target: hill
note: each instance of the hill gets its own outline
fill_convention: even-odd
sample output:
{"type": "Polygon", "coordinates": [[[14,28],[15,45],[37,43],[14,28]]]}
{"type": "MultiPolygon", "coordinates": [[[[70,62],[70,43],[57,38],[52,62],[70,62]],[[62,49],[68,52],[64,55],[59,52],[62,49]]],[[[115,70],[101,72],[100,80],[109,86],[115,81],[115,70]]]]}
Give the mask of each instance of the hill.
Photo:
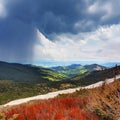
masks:
{"type": "Polygon", "coordinates": [[[87,71],[84,67],[79,64],[74,64],[67,66],[61,66],[53,67],[49,68],[56,72],[64,74],[70,77],[77,75],[82,74],[87,71]]]}
{"type": "Polygon", "coordinates": [[[67,98],[88,98],[88,101],[86,109],[89,111],[93,112],[94,113],[98,116],[100,120],[119,120],[120,118],[120,113],[119,115],[120,111],[120,79],[113,82],[114,83],[106,84],[105,83],[100,87],[99,87],[91,89],[86,89],[78,91],[77,91],[74,93],[66,95],[61,95],[58,97],[67,98]]]}
{"type": "Polygon", "coordinates": [[[44,82],[48,80],[60,80],[66,78],[66,76],[62,74],[57,73],[47,68],[39,67],[31,65],[26,65],[15,63],[0,62],[0,80],[10,80],[18,82],[44,82]]]}
{"type": "Polygon", "coordinates": [[[105,69],[106,69],[106,67],[96,64],[87,65],[83,66],[79,64],[72,64],[68,66],[63,66],[51,67],[50,69],[56,72],[64,74],[70,77],[72,77],[78,75],[84,74],[86,72],[99,71],[105,69]]]}
{"type": "MultiPolygon", "coordinates": [[[[65,74],[57,72],[47,68],[40,67],[29,65],[25,65],[13,63],[0,62],[0,104],[3,104],[12,100],[22,98],[33,96],[40,94],[44,94],[53,91],[55,91],[64,89],[77,87],[82,86],[89,85],[94,83],[106,79],[104,78],[109,78],[114,76],[113,73],[113,68],[100,71],[84,72],[83,74],[77,73],[80,74],[70,78],[67,78],[65,74]]],[[[69,66],[69,69],[76,70],[82,67],[81,65],[74,65],[76,64],[69,66]]]]}
{"type": "Polygon", "coordinates": [[[91,72],[92,71],[98,71],[106,69],[106,67],[96,64],[92,64],[90,65],[85,65],[84,68],[91,72]]]}
{"type": "Polygon", "coordinates": [[[62,96],[62,94],[55,98],[54,99],[44,100],[31,101],[31,102],[25,104],[7,108],[5,108],[0,111],[1,113],[0,117],[6,120],[9,119],[13,119],[13,118],[18,120],[27,119],[32,120],[32,119],[36,120],[39,119],[43,120],[47,119],[52,120],[71,120],[69,119],[82,120],[119,120],[120,116],[119,113],[120,103],[119,99],[120,99],[119,93],[120,95],[120,79],[114,82],[109,84],[102,83],[104,84],[100,87],[95,88],[91,89],[82,89],[74,93],[64,94],[62,96]]]}
{"type": "MultiPolygon", "coordinates": [[[[105,79],[114,77],[114,73],[115,75],[114,71],[115,67],[111,68],[110,68],[98,71],[87,72],[81,75],[76,75],[76,76],[69,79],[70,81],[74,81],[75,84],[83,85],[87,85],[92,84],[96,82],[98,82],[102,80],[104,81],[105,79]]],[[[118,66],[119,72],[118,70],[118,75],[120,72],[120,66],[118,66]]]]}

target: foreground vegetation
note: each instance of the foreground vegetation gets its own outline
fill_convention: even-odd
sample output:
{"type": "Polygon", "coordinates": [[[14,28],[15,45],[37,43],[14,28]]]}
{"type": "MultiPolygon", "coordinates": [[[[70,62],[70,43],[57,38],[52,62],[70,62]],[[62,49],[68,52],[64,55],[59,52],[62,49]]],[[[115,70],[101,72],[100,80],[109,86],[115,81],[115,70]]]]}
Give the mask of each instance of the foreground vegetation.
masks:
{"type": "MultiPolygon", "coordinates": [[[[113,69],[106,69],[108,70],[100,71],[94,71],[90,73],[91,72],[87,72],[81,75],[78,75],[74,77],[66,79],[61,79],[65,77],[61,76],[60,74],[57,80],[56,78],[58,75],[58,73],[56,77],[55,78],[55,74],[52,73],[48,70],[43,72],[41,72],[45,74],[46,72],[46,77],[47,77],[51,76],[50,74],[52,74],[52,77],[53,80],[46,78],[47,80],[39,80],[43,82],[36,82],[20,81],[22,82],[7,80],[0,80],[0,104],[4,104],[12,100],[18,99],[21,98],[29,97],[37,95],[44,94],[50,92],[56,91],[69,88],[74,88],[76,87],[89,85],[97,82],[103,80],[105,80],[105,78],[113,77],[113,69]],[[49,73],[49,76],[47,76],[48,75],[49,73]],[[54,79],[53,78],[54,75],[54,79]]],[[[44,74],[43,76],[45,76],[44,74]]]]}
{"type": "Polygon", "coordinates": [[[108,85],[104,83],[101,87],[96,88],[92,89],[85,89],[77,91],[74,93],[70,94],[60,95],[57,97],[53,99],[37,101],[31,101],[28,103],[12,107],[8,108],[9,107],[1,109],[1,114],[0,116],[2,120],[48,120],[118,120],[120,117],[119,113],[120,103],[120,79],[116,81],[115,82],[108,85]]]}
{"type": "Polygon", "coordinates": [[[44,101],[43,101],[33,104],[26,105],[22,105],[18,107],[13,108],[6,111],[2,112],[1,117],[2,119],[7,120],[11,119],[14,120],[89,120],[98,120],[97,116],[92,113],[85,110],[86,105],[87,103],[87,99],[73,98],[60,98],[62,99],[54,98],[56,99],[52,99],[44,101]]]}
{"type": "Polygon", "coordinates": [[[120,111],[120,79],[110,84],[105,84],[105,81],[104,84],[103,83],[102,87],[100,87],[92,89],[86,89],[78,91],[75,92],[75,93],[64,95],[60,95],[59,97],[65,98],[69,98],[70,97],[74,98],[78,97],[79,98],[83,98],[87,97],[88,99],[87,110],[93,112],[102,120],[119,120],[120,118],[120,113],[119,115],[120,111]]]}
{"type": "Polygon", "coordinates": [[[1,105],[13,100],[23,98],[29,97],[42,94],[45,94],[49,92],[52,92],[64,89],[71,88],[79,86],[74,84],[67,82],[69,83],[65,83],[63,82],[62,84],[62,81],[49,81],[41,83],[37,83],[23,82],[15,82],[8,80],[1,80],[0,83],[0,103],[1,105]]]}

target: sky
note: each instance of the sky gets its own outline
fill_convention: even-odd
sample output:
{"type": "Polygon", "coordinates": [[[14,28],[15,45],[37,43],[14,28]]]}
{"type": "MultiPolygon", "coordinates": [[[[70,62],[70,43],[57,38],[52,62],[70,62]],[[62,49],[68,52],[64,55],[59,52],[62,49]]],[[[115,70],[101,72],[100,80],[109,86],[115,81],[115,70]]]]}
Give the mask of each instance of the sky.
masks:
{"type": "Polygon", "coordinates": [[[35,64],[43,62],[56,61],[63,61],[67,62],[76,61],[120,61],[120,14],[119,10],[120,6],[120,0],[0,0],[0,61],[16,62],[25,63],[31,63],[35,64]]]}

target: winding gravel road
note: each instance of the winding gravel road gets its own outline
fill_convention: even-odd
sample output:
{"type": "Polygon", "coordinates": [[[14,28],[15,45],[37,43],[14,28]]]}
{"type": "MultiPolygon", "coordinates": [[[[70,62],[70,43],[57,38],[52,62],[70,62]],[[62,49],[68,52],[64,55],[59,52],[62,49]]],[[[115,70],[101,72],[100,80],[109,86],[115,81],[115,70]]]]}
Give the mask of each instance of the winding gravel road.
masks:
{"type": "MultiPolygon", "coordinates": [[[[15,100],[1,106],[0,107],[12,106],[17,105],[28,102],[28,101],[35,100],[40,100],[53,98],[59,95],[59,94],[63,94],[72,93],[76,91],[76,90],[85,89],[90,89],[101,86],[103,83],[103,81],[99,81],[101,82],[98,82],[94,84],[83,87],[69,89],[57,91],[58,92],[52,92],[42,95],[35,96],[21,99],[15,100]]],[[[111,79],[106,79],[106,83],[108,84],[114,81],[114,78],[109,78],[111,79]]],[[[120,78],[120,75],[119,75],[115,78],[118,79],[120,78]]]]}

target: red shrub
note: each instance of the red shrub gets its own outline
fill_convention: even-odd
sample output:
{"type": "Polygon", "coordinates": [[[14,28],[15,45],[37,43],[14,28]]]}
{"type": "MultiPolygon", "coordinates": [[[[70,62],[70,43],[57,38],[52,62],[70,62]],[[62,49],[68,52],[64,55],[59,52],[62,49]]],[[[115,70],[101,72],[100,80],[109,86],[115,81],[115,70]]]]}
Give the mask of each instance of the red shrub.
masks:
{"type": "Polygon", "coordinates": [[[13,115],[18,115],[16,120],[98,120],[98,118],[91,113],[86,112],[85,109],[84,109],[87,103],[87,99],[71,98],[54,98],[56,99],[46,100],[44,102],[40,102],[29,106],[27,105],[22,105],[4,112],[5,116],[5,120],[8,120],[9,118],[13,118],[13,115]]]}

